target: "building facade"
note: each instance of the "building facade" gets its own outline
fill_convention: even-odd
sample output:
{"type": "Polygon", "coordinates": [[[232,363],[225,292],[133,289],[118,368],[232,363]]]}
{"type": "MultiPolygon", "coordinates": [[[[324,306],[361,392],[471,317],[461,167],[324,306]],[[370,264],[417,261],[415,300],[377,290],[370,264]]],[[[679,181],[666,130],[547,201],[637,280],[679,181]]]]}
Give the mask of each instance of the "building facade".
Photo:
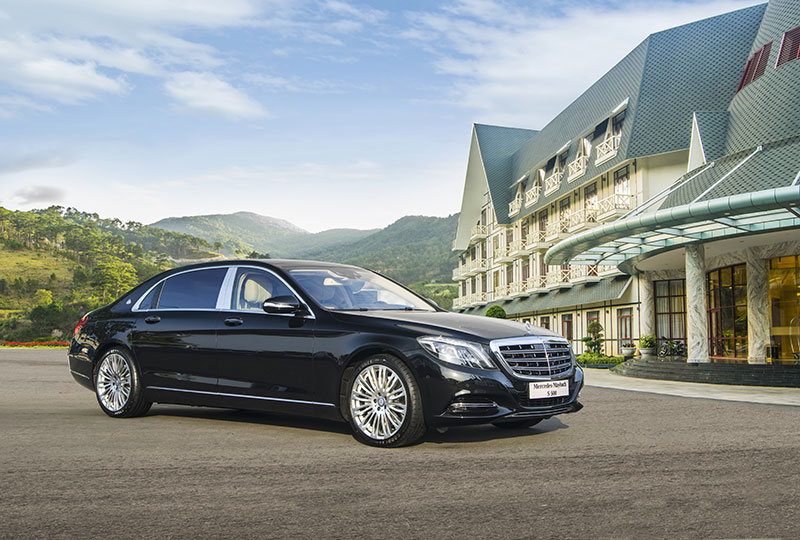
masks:
{"type": "Polygon", "coordinates": [[[460,284],[454,310],[481,315],[490,305],[501,305],[511,317],[549,328],[569,338],[579,353],[588,324],[597,320],[604,328],[606,354],[619,354],[622,345],[652,333],[660,340],[683,341],[688,347],[689,362],[800,363],[800,59],[800,3],[790,0],[776,0],[650,35],[540,131],[475,124],[473,128],[460,219],[453,247],[460,255],[452,277],[460,284]]]}

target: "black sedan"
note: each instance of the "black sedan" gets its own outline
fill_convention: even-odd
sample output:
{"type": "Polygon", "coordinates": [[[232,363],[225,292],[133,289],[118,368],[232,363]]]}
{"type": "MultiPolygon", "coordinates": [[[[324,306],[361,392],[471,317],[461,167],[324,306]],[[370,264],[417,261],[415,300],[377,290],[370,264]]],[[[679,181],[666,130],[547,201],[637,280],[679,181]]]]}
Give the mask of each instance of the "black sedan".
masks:
{"type": "Polygon", "coordinates": [[[198,264],[167,271],[139,285],[118,300],[83,317],[78,324],[68,353],[70,370],[76,381],[95,392],[101,409],[112,418],[145,415],[153,402],[261,410],[349,421],[358,440],[374,446],[395,447],[420,441],[427,428],[491,422],[499,427],[528,427],[552,416],[581,409],[577,396],[584,382],[567,340],[542,328],[502,320],[450,313],[386,277],[355,266],[295,260],[244,260],[198,264]]]}

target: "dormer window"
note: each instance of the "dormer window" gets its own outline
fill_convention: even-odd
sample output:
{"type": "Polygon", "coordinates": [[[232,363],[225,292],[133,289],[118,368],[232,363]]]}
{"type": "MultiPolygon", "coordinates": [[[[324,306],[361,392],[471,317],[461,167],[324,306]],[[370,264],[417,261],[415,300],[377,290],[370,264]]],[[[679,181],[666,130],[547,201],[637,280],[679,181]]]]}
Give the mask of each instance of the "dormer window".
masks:
{"type": "Polygon", "coordinates": [[[568,173],[567,177],[569,182],[581,177],[585,174],[587,168],[592,146],[591,139],[591,134],[579,138],[576,153],[576,158],[567,164],[568,173]]]}
{"type": "Polygon", "coordinates": [[[621,138],[621,134],[626,112],[624,108],[623,110],[597,126],[594,133],[596,139],[602,136],[602,141],[596,147],[596,156],[595,165],[602,163],[616,156],[621,138]]]}
{"type": "Polygon", "coordinates": [[[778,67],[788,62],[800,57],[800,27],[798,27],[785,33],[783,37],[781,48],[776,65],[778,67]]]}
{"type": "Polygon", "coordinates": [[[736,91],[738,92],[759,77],[764,74],[771,49],[772,40],[757,51],[749,58],[736,91]]]}

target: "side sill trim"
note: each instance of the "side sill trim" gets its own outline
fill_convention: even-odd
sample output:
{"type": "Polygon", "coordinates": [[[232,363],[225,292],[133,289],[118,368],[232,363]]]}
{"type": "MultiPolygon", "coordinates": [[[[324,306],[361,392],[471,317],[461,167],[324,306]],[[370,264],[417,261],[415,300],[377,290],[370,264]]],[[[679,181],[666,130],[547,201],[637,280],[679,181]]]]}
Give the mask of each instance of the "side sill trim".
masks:
{"type": "Polygon", "coordinates": [[[88,380],[91,380],[91,378],[87,376],[86,375],[71,369],[70,370],[71,374],[79,376],[88,380]]]}
{"type": "Polygon", "coordinates": [[[308,405],[315,405],[335,407],[335,405],[331,403],[298,400],[283,398],[279,398],[227,393],[194,390],[171,388],[155,386],[149,386],[145,389],[190,393],[228,397],[254,399],[260,400],[293,403],[308,405]]]}

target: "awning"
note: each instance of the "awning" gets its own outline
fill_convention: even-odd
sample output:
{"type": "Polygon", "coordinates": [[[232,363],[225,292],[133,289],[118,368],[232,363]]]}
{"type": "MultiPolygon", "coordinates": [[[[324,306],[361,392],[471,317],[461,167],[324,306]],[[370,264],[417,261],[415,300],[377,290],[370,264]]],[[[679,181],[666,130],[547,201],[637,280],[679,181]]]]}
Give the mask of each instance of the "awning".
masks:
{"type": "Polygon", "coordinates": [[[526,313],[553,310],[570,306],[585,305],[618,299],[624,294],[632,279],[630,276],[617,276],[613,278],[607,278],[595,283],[586,283],[575,285],[568,289],[554,290],[544,294],[535,294],[510,300],[492,302],[488,304],[465,309],[459,311],[468,314],[483,315],[491,305],[500,305],[510,317],[526,313]]]}

